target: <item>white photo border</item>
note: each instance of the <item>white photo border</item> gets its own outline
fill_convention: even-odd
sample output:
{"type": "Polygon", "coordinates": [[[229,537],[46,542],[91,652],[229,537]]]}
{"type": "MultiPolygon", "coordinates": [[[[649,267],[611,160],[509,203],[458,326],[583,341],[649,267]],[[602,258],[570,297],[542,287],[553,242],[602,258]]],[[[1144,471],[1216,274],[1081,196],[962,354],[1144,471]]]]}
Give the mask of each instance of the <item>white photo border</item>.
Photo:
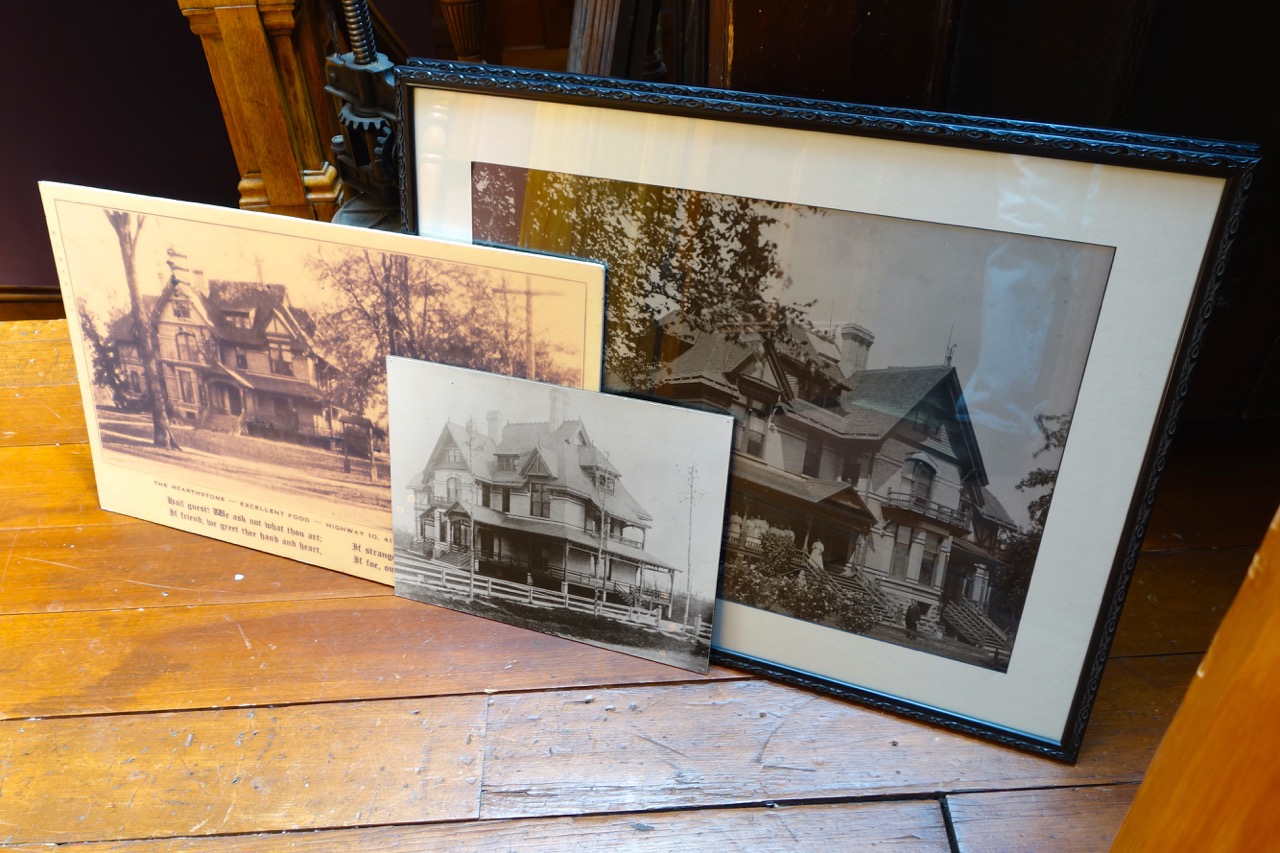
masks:
{"type": "Polygon", "coordinates": [[[402,201],[408,229],[425,236],[470,241],[471,165],[485,162],[1112,246],[1116,250],[1013,657],[1003,674],[723,601],[716,616],[717,659],[1064,760],[1076,758],[1180,408],[1257,160],[1252,146],[886,109],[442,62],[416,61],[397,70],[402,134],[402,201]],[[1059,211],[1041,220],[1009,217],[1002,193],[1011,183],[1032,181],[1059,211]]]}

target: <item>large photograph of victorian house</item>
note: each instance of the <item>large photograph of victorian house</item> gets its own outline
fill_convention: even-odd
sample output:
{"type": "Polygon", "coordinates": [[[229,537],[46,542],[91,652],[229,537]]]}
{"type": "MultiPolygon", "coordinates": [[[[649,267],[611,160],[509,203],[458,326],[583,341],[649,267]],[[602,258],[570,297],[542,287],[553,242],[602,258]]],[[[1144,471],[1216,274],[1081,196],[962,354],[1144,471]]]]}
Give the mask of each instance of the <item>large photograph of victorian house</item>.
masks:
{"type": "Polygon", "coordinates": [[[565,174],[476,163],[473,167],[473,228],[476,238],[599,258],[611,265],[606,386],[732,415],[736,426],[721,597],[728,601],[991,669],[1005,670],[1013,648],[1113,253],[1110,248],[1034,236],[1054,211],[1026,195],[1001,201],[1010,231],[993,231],[565,174]]]}
{"type": "Polygon", "coordinates": [[[732,429],[730,419],[652,403],[555,387],[393,357],[389,360],[393,453],[396,594],[701,671],[707,670],[732,429]]]}

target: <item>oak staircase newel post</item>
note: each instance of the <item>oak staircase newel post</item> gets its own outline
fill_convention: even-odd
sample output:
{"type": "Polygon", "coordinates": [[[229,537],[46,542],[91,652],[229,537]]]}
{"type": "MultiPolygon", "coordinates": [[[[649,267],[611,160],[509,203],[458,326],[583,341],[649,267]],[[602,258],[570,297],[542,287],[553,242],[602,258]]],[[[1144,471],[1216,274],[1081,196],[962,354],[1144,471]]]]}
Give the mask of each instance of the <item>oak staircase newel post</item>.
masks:
{"type": "Polygon", "coordinates": [[[337,132],[323,88],[323,63],[318,61],[321,34],[318,4],[311,0],[178,0],[178,5],[202,43],[240,175],[240,207],[326,221],[332,218],[338,207],[342,184],[336,169],[326,156],[328,140],[337,132]]]}

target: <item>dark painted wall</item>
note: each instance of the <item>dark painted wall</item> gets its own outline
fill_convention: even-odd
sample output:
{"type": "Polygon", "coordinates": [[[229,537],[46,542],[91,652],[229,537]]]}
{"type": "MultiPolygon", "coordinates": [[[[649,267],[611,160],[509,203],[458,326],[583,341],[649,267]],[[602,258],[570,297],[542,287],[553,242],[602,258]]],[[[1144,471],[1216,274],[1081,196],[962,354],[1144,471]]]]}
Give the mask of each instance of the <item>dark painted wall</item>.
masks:
{"type": "Polygon", "coordinates": [[[237,204],[237,171],[199,39],[191,32],[175,0],[146,0],[128,3],[12,3],[5,9],[5,46],[0,52],[0,165],[6,173],[0,193],[0,285],[57,288],[57,280],[36,182],[54,180],[227,206],[237,204]]]}

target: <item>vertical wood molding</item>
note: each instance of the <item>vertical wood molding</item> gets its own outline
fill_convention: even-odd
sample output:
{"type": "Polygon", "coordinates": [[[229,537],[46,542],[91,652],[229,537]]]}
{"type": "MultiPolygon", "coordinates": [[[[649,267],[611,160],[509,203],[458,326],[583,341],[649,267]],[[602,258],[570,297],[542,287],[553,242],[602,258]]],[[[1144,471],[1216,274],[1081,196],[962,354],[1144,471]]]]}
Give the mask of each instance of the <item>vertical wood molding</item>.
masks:
{"type": "Polygon", "coordinates": [[[574,73],[597,75],[611,75],[614,71],[614,63],[619,21],[622,16],[622,0],[577,0],[574,6],[567,70],[574,73]]]}
{"type": "Polygon", "coordinates": [[[232,5],[226,0],[177,0],[194,34],[200,37],[240,173],[240,207],[327,221],[336,213],[340,191],[339,175],[326,156],[334,125],[323,90],[322,49],[312,42],[320,35],[305,0],[260,0],[232,5]]]}

